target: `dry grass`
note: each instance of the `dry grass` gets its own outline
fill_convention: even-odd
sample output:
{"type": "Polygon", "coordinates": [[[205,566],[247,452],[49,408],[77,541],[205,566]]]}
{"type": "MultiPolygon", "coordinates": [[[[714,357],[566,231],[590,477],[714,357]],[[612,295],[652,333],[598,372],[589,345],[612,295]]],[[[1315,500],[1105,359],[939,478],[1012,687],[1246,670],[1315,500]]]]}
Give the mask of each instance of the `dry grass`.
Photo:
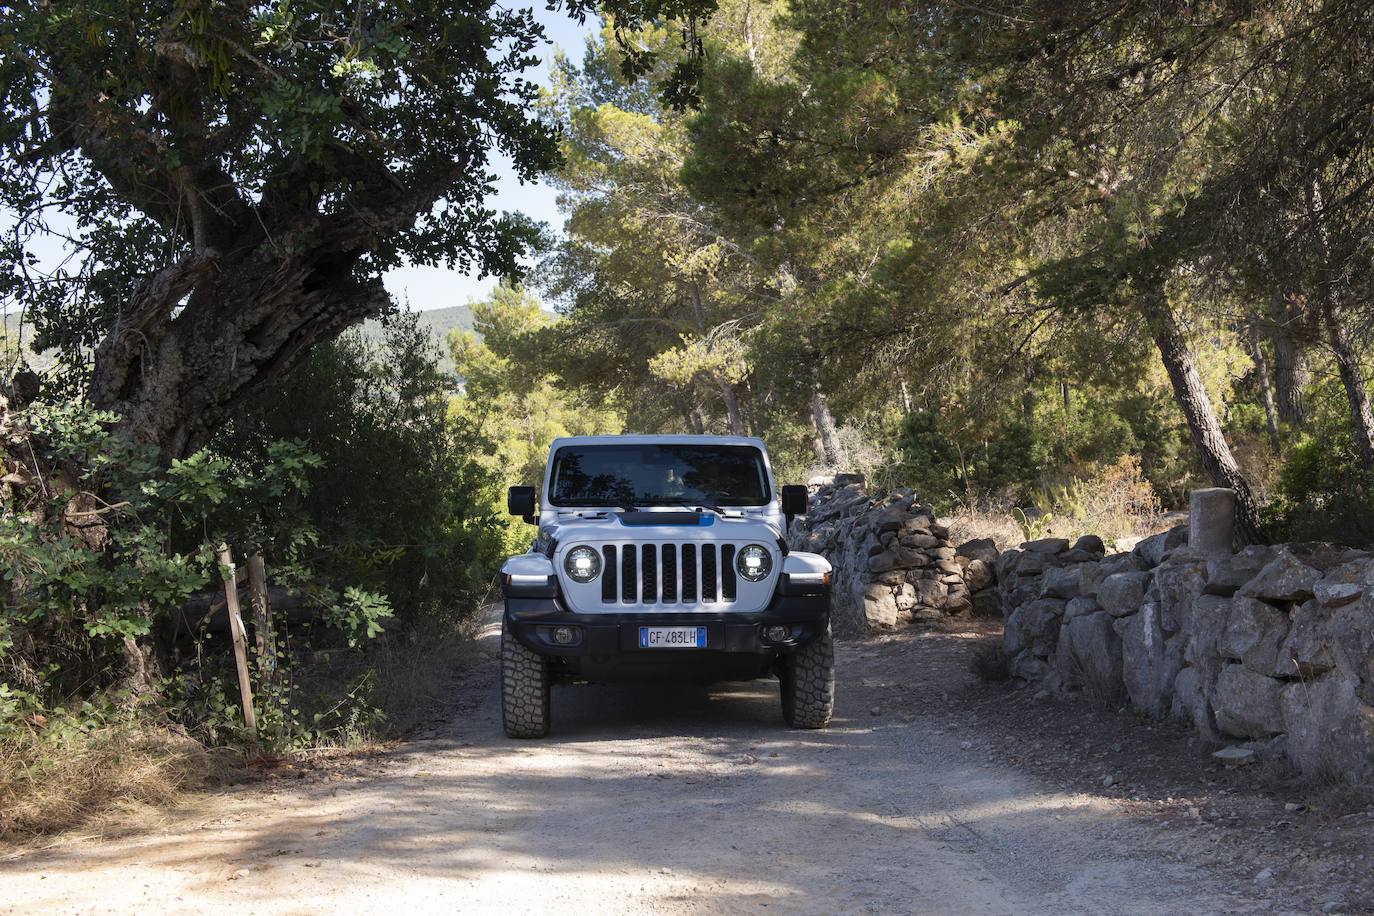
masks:
{"type": "MultiPolygon", "coordinates": [[[[1083,535],[1093,534],[1102,538],[1109,548],[1123,539],[1146,537],[1167,529],[1178,522],[1177,518],[1161,512],[1158,500],[1134,458],[1127,457],[1099,469],[1085,479],[1072,478],[1066,483],[1048,489],[1037,502],[1050,513],[1035,521],[1039,529],[1033,536],[1066,538],[1072,541],[1083,535]]],[[[962,505],[945,520],[956,544],[975,538],[992,538],[1001,550],[1016,547],[1026,538],[1014,515],[1012,502],[1004,499],[984,498],[962,505]]]]}
{"type": "Polygon", "coordinates": [[[100,727],[87,732],[70,729],[48,735],[41,729],[23,730],[0,742],[0,840],[14,840],[66,830],[176,801],[185,790],[204,785],[216,768],[211,754],[197,742],[162,728],[131,722],[100,727]]]}
{"type": "Polygon", "coordinates": [[[403,735],[445,713],[455,677],[473,666],[479,650],[471,632],[477,626],[474,622],[460,630],[447,630],[437,633],[416,633],[403,643],[384,643],[371,654],[370,660],[377,674],[373,697],[386,716],[386,730],[390,735],[403,735]]]}

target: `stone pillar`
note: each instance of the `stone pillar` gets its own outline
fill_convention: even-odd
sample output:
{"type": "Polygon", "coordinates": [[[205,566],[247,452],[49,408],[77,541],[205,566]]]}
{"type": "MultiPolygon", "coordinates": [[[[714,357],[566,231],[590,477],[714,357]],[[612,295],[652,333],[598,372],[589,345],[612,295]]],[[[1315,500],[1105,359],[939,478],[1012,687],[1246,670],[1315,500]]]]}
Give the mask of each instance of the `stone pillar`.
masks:
{"type": "Polygon", "coordinates": [[[1192,491],[1190,501],[1189,534],[1189,546],[1202,556],[1224,556],[1232,553],[1236,495],[1235,491],[1227,488],[1211,488],[1192,491]]]}

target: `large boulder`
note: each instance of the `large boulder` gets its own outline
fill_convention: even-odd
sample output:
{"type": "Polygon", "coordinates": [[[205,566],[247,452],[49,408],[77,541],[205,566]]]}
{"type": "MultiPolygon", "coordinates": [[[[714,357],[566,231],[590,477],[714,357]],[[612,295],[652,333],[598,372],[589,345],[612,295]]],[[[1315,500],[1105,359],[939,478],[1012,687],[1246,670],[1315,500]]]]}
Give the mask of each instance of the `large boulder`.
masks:
{"type": "Polygon", "coordinates": [[[1101,584],[1107,577],[1120,572],[1130,572],[1143,571],[1143,567],[1138,557],[1130,552],[1111,556],[1094,563],[1082,563],[1077,566],[1079,573],[1079,591],[1081,595],[1092,597],[1096,596],[1101,584]]]}
{"type": "Polygon", "coordinates": [[[1056,656],[1056,665],[1067,682],[1079,684],[1094,697],[1110,702],[1117,698],[1122,688],[1122,654],[1121,641],[1113,626],[1113,618],[1100,610],[1095,612],[1066,619],[1061,629],[1060,642],[1056,656]]]}
{"type": "Polygon", "coordinates": [[[1336,672],[1310,681],[1294,682],[1282,689],[1281,703],[1283,728],[1288,732],[1288,755],[1304,774],[1312,777],[1358,783],[1374,781],[1374,709],[1359,698],[1356,682],[1336,672]]]}
{"type": "Polygon", "coordinates": [[[1374,602],[1367,600],[1334,608],[1325,607],[1317,600],[1307,602],[1295,609],[1291,630],[1280,650],[1280,662],[1288,672],[1306,679],[1334,672],[1356,684],[1356,690],[1367,704],[1374,705],[1374,602]]]}
{"type": "Polygon", "coordinates": [[[1081,536],[1073,545],[1072,551],[1080,551],[1085,553],[1094,555],[1098,558],[1104,557],[1106,550],[1105,545],[1102,539],[1096,535],[1089,534],[1081,536]]]}
{"type": "Polygon", "coordinates": [[[1110,614],[1115,617],[1125,617],[1140,611],[1152,574],[1145,572],[1121,572],[1109,576],[1099,585],[1096,595],[1098,603],[1110,614]]]}
{"type": "Polygon", "coordinates": [[[1323,577],[1319,571],[1298,559],[1287,547],[1277,550],[1272,558],[1257,575],[1239,589],[1238,594],[1243,597],[1257,598],[1271,603],[1284,602],[1302,602],[1314,597],[1316,584],[1323,577]]]}
{"type": "Polygon", "coordinates": [[[1133,706],[1151,715],[1162,716],[1170,709],[1174,680],[1184,664],[1183,658],[1186,638],[1183,634],[1167,637],[1160,623],[1160,614],[1153,602],[1145,601],[1137,614],[1117,619],[1113,624],[1122,641],[1123,679],[1133,706]]]}
{"type": "Polygon", "coordinates": [[[1368,583],[1364,580],[1371,567],[1366,561],[1347,563],[1336,567],[1327,571],[1314,588],[1315,598],[1326,607],[1333,608],[1344,606],[1360,599],[1364,594],[1368,583]]]}
{"type": "Polygon", "coordinates": [[[1080,587],[1080,578],[1077,566],[1047,569],[1041,577],[1041,596],[1051,598],[1070,599],[1078,596],[1080,587]]]}
{"type": "Polygon", "coordinates": [[[1204,739],[1210,742],[1218,742],[1222,739],[1209,701],[1219,672],[1198,666],[1188,666],[1181,670],[1175,680],[1174,693],[1171,702],[1171,715],[1175,718],[1191,723],[1204,739]]]}
{"type": "Polygon", "coordinates": [[[971,559],[963,568],[963,579],[969,590],[975,592],[988,587],[995,583],[992,567],[986,561],[979,559],[971,559]]]}
{"type": "Polygon", "coordinates": [[[1192,666],[1220,658],[1220,644],[1228,625],[1233,599],[1214,595],[1201,595],[1192,603],[1190,617],[1185,630],[1186,640],[1185,659],[1192,666]]]}
{"type": "Polygon", "coordinates": [[[916,604],[927,607],[940,608],[944,606],[948,590],[946,586],[939,581],[931,579],[922,579],[914,583],[916,598],[916,604]]]}
{"type": "Polygon", "coordinates": [[[1209,594],[1229,597],[1233,595],[1244,585],[1256,577],[1272,558],[1273,549],[1265,546],[1247,546],[1233,556],[1210,559],[1207,564],[1207,579],[1204,590],[1209,594]]]}
{"type": "Polygon", "coordinates": [[[1258,599],[1239,596],[1232,600],[1226,626],[1217,647],[1222,657],[1240,662],[1251,671],[1266,676],[1283,676],[1295,674],[1280,663],[1280,648],[1289,634],[1290,622],[1286,613],[1258,599]]]}
{"type": "Polygon", "coordinates": [[[1241,665],[1234,664],[1223,667],[1212,691],[1211,700],[1218,728],[1225,734],[1245,738],[1264,738],[1283,732],[1285,728],[1281,694],[1283,686],[1281,682],[1248,669],[1241,665]]]}
{"type": "Polygon", "coordinates": [[[898,544],[874,556],[870,557],[867,564],[870,572],[879,573],[900,569],[908,569],[929,564],[926,556],[921,552],[898,544]]]}
{"type": "Polygon", "coordinates": [[[877,628],[888,628],[896,625],[900,609],[893,588],[875,582],[865,589],[862,600],[862,623],[868,627],[877,628]]]}
{"type": "Polygon", "coordinates": [[[1076,617],[1098,612],[1102,610],[1094,599],[1080,596],[1069,600],[1065,610],[1064,618],[1066,621],[1076,617]]]}
{"type": "Polygon", "coordinates": [[[1180,526],[1170,530],[1144,539],[1135,545],[1132,551],[1138,556],[1147,568],[1153,568],[1158,566],[1162,563],[1169,552],[1187,544],[1187,531],[1186,526],[1180,526]]]}
{"type": "Polygon", "coordinates": [[[1050,537],[1025,542],[1021,545],[1021,549],[1028,552],[1043,555],[1053,555],[1063,553],[1069,549],[1070,543],[1067,539],[1050,537]]]}
{"type": "Polygon", "coordinates": [[[956,550],[957,555],[988,564],[996,564],[1000,554],[995,541],[989,538],[979,538],[970,540],[958,546],[956,550]]]}
{"type": "Polygon", "coordinates": [[[1202,592],[1207,576],[1206,562],[1180,550],[1154,570],[1149,595],[1159,609],[1161,625],[1166,633],[1178,632],[1191,615],[1191,605],[1202,592]]]}
{"type": "Polygon", "coordinates": [[[1033,601],[1015,609],[1007,619],[1004,629],[1004,648],[1007,656],[1012,657],[1024,651],[1043,657],[1049,657],[1054,654],[1066,602],[1054,599],[1042,599],[1033,601]]]}

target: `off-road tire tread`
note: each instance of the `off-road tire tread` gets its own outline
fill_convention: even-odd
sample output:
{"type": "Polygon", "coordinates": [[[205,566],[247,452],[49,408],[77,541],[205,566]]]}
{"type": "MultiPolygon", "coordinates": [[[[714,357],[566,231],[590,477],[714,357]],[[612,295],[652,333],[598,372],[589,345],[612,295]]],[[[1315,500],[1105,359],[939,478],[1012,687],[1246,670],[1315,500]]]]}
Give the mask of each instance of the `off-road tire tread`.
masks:
{"type": "Polygon", "coordinates": [[[821,729],[829,724],[833,710],[835,686],[833,640],[831,630],[828,624],[823,633],[809,644],[784,658],[780,677],[782,702],[784,717],[789,726],[802,729],[821,729]]]}
{"type": "Polygon", "coordinates": [[[503,626],[501,648],[501,670],[502,716],[505,734],[511,738],[539,738],[548,735],[550,718],[550,678],[546,659],[530,650],[506,632],[503,626]]]}

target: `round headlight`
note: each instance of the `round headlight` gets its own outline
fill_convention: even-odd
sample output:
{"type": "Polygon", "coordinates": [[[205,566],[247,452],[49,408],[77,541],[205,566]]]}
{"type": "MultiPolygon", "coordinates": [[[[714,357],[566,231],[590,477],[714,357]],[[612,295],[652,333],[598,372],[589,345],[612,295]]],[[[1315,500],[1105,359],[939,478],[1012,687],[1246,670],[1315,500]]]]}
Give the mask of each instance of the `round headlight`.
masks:
{"type": "Polygon", "coordinates": [[[745,579],[752,582],[757,582],[767,578],[771,571],[773,561],[770,553],[764,546],[752,544],[743,548],[738,552],[735,563],[738,573],[745,579]]]}
{"type": "Polygon", "coordinates": [[[575,581],[584,583],[592,581],[600,574],[602,567],[602,562],[600,554],[592,548],[585,546],[578,546],[568,551],[565,557],[564,565],[568,576],[575,581]]]}

